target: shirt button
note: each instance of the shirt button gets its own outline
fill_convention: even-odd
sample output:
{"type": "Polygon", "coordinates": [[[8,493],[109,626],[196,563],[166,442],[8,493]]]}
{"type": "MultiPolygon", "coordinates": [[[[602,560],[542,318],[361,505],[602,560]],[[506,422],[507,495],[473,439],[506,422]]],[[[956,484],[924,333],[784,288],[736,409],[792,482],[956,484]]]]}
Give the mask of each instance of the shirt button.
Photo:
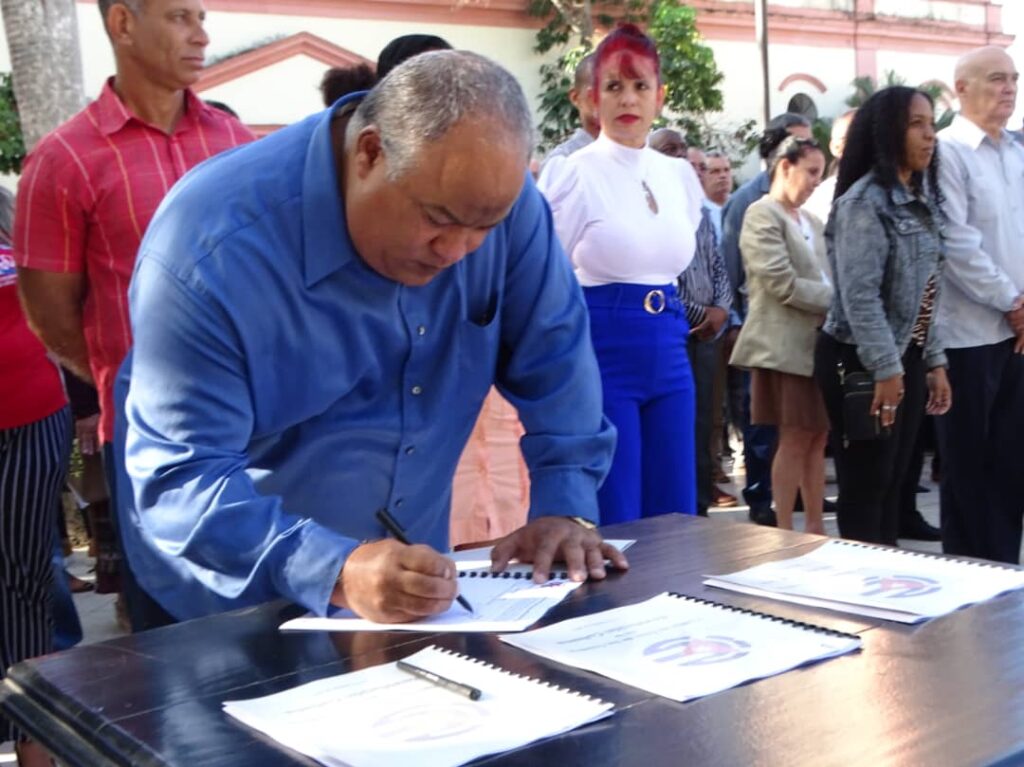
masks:
{"type": "Polygon", "coordinates": [[[424,336],[426,332],[426,327],[423,325],[419,325],[417,328],[417,334],[420,336],[424,336]]]}
{"type": "Polygon", "coordinates": [[[409,456],[413,455],[414,454],[416,449],[415,446],[408,446],[405,450],[405,454],[409,456]]]}
{"type": "Polygon", "coordinates": [[[403,498],[399,498],[395,500],[394,504],[395,508],[397,508],[401,507],[403,503],[403,498]]]}
{"type": "Polygon", "coordinates": [[[421,394],[423,390],[421,386],[419,385],[414,385],[410,390],[413,395],[419,395],[421,394]]]}

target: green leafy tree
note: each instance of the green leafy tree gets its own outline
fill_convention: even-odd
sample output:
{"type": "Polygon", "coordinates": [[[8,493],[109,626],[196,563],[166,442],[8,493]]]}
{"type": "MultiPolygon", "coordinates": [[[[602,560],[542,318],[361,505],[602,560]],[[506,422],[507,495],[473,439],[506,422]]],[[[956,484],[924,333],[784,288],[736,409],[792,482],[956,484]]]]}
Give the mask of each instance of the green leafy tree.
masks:
{"type": "Polygon", "coordinates": [[[14,94],[11,73],[5,72],[0,74],[0,172],[7,174],[20,174],[21,165],[26,153],[19,117],[16,100],[14,94]]]}
{"type": "Polygon", "coordinates": [[[540,124],[540,145],[545,150],[564,140],[577,126],[576,112],[568,98],[576,66],[583,57],[594,48],[595,26],[609,28],[617,20],[633,21],[645,27],[659,48],[663,79],[667,87],[665,116],[657,124],[678,127],[692,144],[722,149],[734,158],[744,156],[757,144],[755,121],[748,121],[736,126],[722,126],[713,115],[722,109],[723,99],[719,86],[724,76],[717,68],[711,48],[704,44],[697,28],[695,11],[678,0],[610,0],[604,2],[549,0],[532,0],[529,13],[547,20],[539,32],[534,49],[539,55],[558,50],[558,59],[541,65],[540,124]]]}
{"type": "Polygon", "coordinates": [[[543,63],[540,68],[541,88],[539,109],[540,119],[540,147],[545,150],[557,145],[571,134],[577,126],[576,112],[568,97],[578,62],[594,48],[595,24],[609,28],[614,22],[613,12],[619,18],[634,21],[642,21],[648,4],[646,0],[542,0],[531,0],[528,6],[528,14],[545,20],[544,26],[537,32],[534,52],[543,56],[554,50],[558,52],[556,61],[543,63]]]}
{"type": "MultiPolygon", "coordinates": [[[[858,108],[872,95],[880,89],[897,85],[906,85],[908,81],[893,70],[887,70],[884,74],[884,82],[880,87],[871,75],[854,78],[851,84],[855,92],[845,100],[849,107],[858,108]]],[[[936,106],[940,106],[940,101],[944,95],[941,86],[934,83],[927,83],[916,86],[921,90],[929,94],[936,106]]],[[[951,123],[955,115],[954,110],[947,108],[940,114],[936,114],[936,130],[941,130],[951,123]]]]}

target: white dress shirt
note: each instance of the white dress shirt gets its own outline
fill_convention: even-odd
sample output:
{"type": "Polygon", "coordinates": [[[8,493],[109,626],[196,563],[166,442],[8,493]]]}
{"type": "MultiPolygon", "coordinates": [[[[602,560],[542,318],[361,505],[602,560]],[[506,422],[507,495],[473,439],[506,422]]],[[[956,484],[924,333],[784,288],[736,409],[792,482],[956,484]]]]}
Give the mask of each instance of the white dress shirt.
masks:
{"type": "Polygon", "coordinates": [[[654,284],[673,284],[694,257],[696,230],[701,220],[703,192],[695,172],[687,161],[665,156],[647,147],[636,149],[618,144],[601,134],[595,142],[548,169],[537,184],[551,206],[556,230],[564,249],[571,259],[581,284],[587,287],[613,283],[654,284]],[[648,188],[657,205],[657,212],[652,210],[648,200],[648,188]]]}
{"type": "Polygon", "coordinates": [[[951,125],[939,134],[940,160],[940,187],[944,197],[943,208],[949,219],[946,230],[946,263],[937,312],[947,348],[963,348],[995,344],[1013,336],[1004,314],[1024,290],[1024,149],[1005,129],[1000,142],[993,141],[982,129],[958,114],[951,125]]]}
{"type": "Polygon", "coordinates": [[[823,224],[827,223],[832,205],[838,174],[836,173],[821,181],[809,198],[803,205],[801,209],[816,216],[823,224]]]}

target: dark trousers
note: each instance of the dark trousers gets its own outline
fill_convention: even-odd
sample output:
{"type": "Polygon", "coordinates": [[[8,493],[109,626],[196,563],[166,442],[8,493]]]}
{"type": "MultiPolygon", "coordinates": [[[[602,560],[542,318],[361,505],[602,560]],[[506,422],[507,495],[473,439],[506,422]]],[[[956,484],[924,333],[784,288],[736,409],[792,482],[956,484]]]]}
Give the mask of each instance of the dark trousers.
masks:
{"type": "Polygon", "coordinates": [[[745,370],[743,374],[744,389],[742,415],[743,425],[743,443],[746,483],[742,493],[745,501],[752,511],[761,511],[770,510],[772,502],[771,467],[778,436],[777,427],[768,425],[756,425],[751,422],[750,374],[745,370]]]}
{"type": "Polygon", "coordinates": [[[714,418],[713,405],[715,376],[719,345],[717,341],[701,341],[691,336],[687,339],[687,351],[694,379],[696,408],[695,419],[696,487],[697,515],[707,516],[711,500],[713,480],[713,463],[711,449],[711,435],[714,418]]]}
{"type": "Polygon", "coordinates": [[[1024,473],[1021,462],[1021,449],[1024,444],[1024,357],[1013,353],[1013,338],[994,345],[947,350],[953,405],[949,412],[936,420],[937,436],[943,459],[940,498],[940,510],[944,552],[1012,563],[1019,563],[1024,505],[1024,473]]]}
{"type": "Polygon", "coordinates": [[[841,361],[847,373],[864,370],[853,345],[841,343],[825,333],[819,333],[815,351],[815,377],[822,391],[831,426],[832,449],[839,488],[837,518],[840,535],[844,538],[896,546],[897,541],[903,484],[915,446],[927,398],[922,349],[912,344],[903,355],[904,379],[904,397],[896,412],[896,417],[888,436],[871,440],[844,441],[843,391],[836,365],[841,361]]]}
{"type": "Polygon", "coordinates": [[[118,502],[118,491],[116,480],[115,454],[112,443],[104,443],[103,448],[103,464],[108,487],[111,512],[110,516],[116,544],[120,554],[121,564],[121,590],[132,631],[137,632],[172,624],[178,621],[168,613],[139,585],[123,546],[123,540],[120,530],[120,526],[123,520],[118,502]]]}

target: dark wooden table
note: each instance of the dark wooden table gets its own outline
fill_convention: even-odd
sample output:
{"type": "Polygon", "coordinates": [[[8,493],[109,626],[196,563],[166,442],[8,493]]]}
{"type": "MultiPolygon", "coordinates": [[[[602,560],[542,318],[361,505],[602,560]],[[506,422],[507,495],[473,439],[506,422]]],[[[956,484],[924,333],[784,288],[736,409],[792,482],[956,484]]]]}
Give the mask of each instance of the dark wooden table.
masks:
{"type": "Polygon", "coordinates": [[[704,587],[700,577],[807,552],[823,539],[744,524],[673,516],[606,528],[607,537],[639,539],[630,552],[631,572],[582,587],[544,619],[549,623],[639,601],[669,589],[860,634],[864,650],[682,704],[532,656],[484,634],[335,633],[283,634],[276,627],[298,610],[277,602],[89,646],[18,664],[0,686],[0,709],[70,765],[179,765],[187,767],[246,767],[314,763],[280,747],[222,714],[221,702],[277,692],[316,679],[402,658],[430,642],[614,702],[614,717],[518,751],[481,760],[480,764],[570,767],[692,765],[928,765],[1024,764],[1024,592],[1018,592],[914,627],[737,595],[704,587]]]}

